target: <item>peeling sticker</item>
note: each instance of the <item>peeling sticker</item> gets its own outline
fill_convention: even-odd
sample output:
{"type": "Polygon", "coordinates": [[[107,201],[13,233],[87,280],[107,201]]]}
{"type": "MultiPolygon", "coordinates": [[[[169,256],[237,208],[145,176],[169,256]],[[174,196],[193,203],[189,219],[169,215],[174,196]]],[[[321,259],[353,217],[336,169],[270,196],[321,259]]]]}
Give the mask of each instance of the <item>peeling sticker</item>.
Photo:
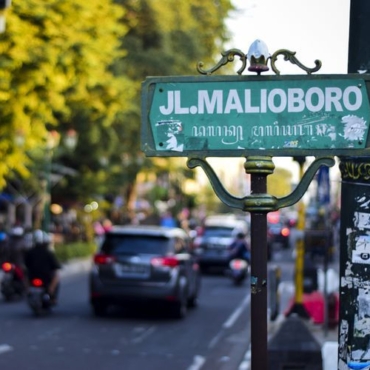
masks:
{"type": "Polygon", "coordinates": [[[183,131],[182,122],[178,120],[164,120],[156,122],[158,136],[160,137],[161,143],[160,145],[169,150],[180,152],[184,151],[184,147],[182,131],[183,131]]]}
{"type": "Polygon", "coordinates": [[[354,337],[364,337],[370,334],[370,302],[369,289],[359,289],[358,294],[357,300],[358,304],[358,312],[355,316],[354,325],[354,337]]]}
{"type": "Polygon", "coordinates": [[[355,248],[356,249],[352,251],[352,262],[355,263],[366,264],[370,264],[370,236],[366,235],[362,235],[360,236],[359,236],[356,242],[355,248]]]}
{"type": "Polygon", "coordinates": [[[338,357],[346,362],[347,362],[347,350],[348,332],[349,328],[348,321],[343,319],[340,323],[339,330],[339,334],[338,353],[338,357]]]}
{"type": "Polygon", "coordinates": [[[370,215],[369,213],[359,212],[355,212],[354,215],[354,226],[360,229],[370,229],[370,215]]]}
{"type": "Polygon", "coordinates": [[[344,138],[348,140],[354,141],[359,140],[363,140],[364,135],[367,129],[366,122],[364,119],[354,115],[347,115],[342,118],[342,123],[344,123],[344,138]]]}

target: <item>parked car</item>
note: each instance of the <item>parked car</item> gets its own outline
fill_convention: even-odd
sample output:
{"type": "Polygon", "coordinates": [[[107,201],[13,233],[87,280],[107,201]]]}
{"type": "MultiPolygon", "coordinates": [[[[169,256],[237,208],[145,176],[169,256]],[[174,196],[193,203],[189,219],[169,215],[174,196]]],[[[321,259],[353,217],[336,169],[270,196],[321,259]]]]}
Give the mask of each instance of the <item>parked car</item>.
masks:
{"type": "Polygon", "coordinates": [[[212,268],[227,268],[229,263],[230,255],[228,248],[231,244],[239,232],[248,235],[249,229],[248,223],[245,220],[233,215],[217,215],[206,218],[202,232],[194,241],[194,245],[195,251],[198,256],[199,265],[203,271],[212,268]]]}
{"type": "Polygon", "coordinates": [[[200,273],[196,258],[189,250],[189,237],[183,229],[172,227],[146,226],[114,226],[105,235],[102,244],[94,258],[94,263],[90,276],[90,300],[94,313],[99,316],[106,314],[109,305],[123,305],[133,302],[137,303],[158,302],[164,303],[170,308],[173,315],[179,318],[186,316],[187,307],[196,306],[200,285],[200,273]]]}

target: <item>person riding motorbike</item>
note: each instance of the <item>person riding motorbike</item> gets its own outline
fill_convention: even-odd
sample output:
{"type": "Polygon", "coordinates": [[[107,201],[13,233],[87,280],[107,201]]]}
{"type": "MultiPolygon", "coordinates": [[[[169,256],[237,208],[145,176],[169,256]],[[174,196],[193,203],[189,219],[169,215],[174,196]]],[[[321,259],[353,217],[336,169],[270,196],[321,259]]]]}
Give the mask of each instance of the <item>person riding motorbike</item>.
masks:
{"type": "Polygon", "coordinates": [[[26,251],[25,258],[25,264],[27,271],[28,282],[35,278],[39,278],[44,281],[52,304],[57,304],[57,299],[60,279],[59,272],[61,266],[53,251],[49,249],[51,241],[49,235],[41,230],[36,230],[34,233],[34,246],[30,249],[26,251]]]}
{"type": "Polygon", "coordinates": [[[241,232],[238,232],[235,239],[231,244],[228,249],[229,249],[229,255],[230,261],[233,259],[241,259],[246,260],[249,264],[250,262],[250,247],[245,238],[245,234],[241,232]]]}
{"type": "Polygon", "coordinates": [[[23,269],[23,263],[25,248],[24,229],[21,225],[15,224],[11,229],[9,233],[7,244],[7,261],[14,264],[19,267],[23,269]]]}

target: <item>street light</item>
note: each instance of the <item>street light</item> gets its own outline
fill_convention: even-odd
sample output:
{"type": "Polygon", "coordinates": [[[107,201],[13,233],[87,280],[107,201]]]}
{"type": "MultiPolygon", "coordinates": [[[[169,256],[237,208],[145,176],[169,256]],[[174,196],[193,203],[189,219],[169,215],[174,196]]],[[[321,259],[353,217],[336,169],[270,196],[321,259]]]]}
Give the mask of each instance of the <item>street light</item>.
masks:
{"type": "Polygon", "coordinates": [[[58,145],[60,137],[59,133],[54,130],[48,133],[46,144],[46,161],[45,166],[46,182],[44,196],[44,205],[42,225],[42,230],[49,233],[50,223],[50,215],[51,181],[51,172],[53,152],[54,148],[58,145]]]}

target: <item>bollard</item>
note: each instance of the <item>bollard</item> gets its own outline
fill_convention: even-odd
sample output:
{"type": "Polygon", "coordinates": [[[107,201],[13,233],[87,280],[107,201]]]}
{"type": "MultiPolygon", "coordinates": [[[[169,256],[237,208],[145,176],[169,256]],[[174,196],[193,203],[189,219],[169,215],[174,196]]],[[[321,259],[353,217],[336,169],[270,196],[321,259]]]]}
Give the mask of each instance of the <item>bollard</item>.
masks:
{"type": "Polygon", "coordinates": [[[322,360],[321,347],[320,345],[309,330],[303,320],[295,314],[288,317],[283,323],[275,335],[270,341],[268,345],[268,370],[322,370],[322,360]]]}

